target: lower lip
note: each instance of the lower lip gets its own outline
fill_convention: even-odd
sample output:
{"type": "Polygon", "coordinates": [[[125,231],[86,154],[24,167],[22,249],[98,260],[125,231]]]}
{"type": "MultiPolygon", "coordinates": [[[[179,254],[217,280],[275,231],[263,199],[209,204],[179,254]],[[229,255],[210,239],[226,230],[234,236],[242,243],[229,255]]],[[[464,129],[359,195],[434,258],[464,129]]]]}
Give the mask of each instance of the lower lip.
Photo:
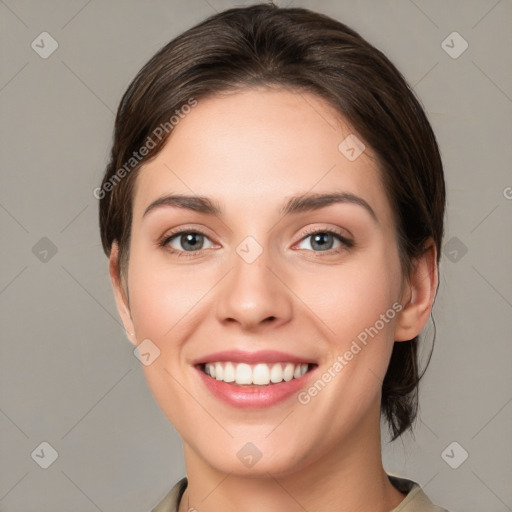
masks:
{"type": "Polygon", "coordinates": [[[266,386],[241,386],[217,380],[205,374],[202,369],[195,367],[204,383],[214,396],[231,405],[240,408],[260,408],[269,407],[285,400],[297,393],[305,386],[311,374],[315,371],[315,367],[299,378],[275,384],[270,384],[266,386]]]}

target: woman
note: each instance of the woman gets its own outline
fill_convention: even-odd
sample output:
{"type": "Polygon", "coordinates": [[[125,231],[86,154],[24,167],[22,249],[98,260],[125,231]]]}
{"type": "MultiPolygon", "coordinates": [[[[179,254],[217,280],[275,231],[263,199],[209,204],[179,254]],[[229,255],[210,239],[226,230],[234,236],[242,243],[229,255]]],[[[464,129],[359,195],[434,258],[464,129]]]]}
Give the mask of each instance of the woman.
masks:
{"type": "Polygon", "coordinates": [[[437,290],[445,198],[443,170],[436,140],[423,110],[399,72],[384,55],[343,24],[310,10],[262,5],[226,10],[189,29],[165,46],[142,68],[122,98],[117,115],[111,158],[100,190],[100,227],[119,313],[140,360],[154,398],[183,439],[187,474],[153,510],[157,512],[238,510],[253,511],[439,511],[416,482],[386,474],[381,462],[380,415],[387,420],[393,440],[412,427],[417,409],[419,335],[429,318],[437,290]]]}

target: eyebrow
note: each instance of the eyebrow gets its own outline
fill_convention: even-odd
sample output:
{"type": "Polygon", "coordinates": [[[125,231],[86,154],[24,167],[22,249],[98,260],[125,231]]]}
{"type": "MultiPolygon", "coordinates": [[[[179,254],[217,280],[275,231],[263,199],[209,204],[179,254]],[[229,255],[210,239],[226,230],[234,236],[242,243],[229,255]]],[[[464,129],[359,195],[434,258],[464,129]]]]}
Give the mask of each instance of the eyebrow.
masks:
{"type": "MultiPolygon", "coordinates": [[[[280,211],[281,216],[286,216],[299,213],[313,211],[335,204],[341,203],[358,205],[365,209],[376,223],[378,223],[378,219],[372,207],[361,197],[348,192],[336,192],[334,193],[309,193],[297,195],[290,197],[280,211]]],[[[161,197],[152,202],[145,210],[143,216],[144,218],[149,212],[162,207],[176,207],[190,210],[209,215],[222,216],[222,210],[218,202],[204,196],[192,196],[180,194],[174,194],[161,197]]]]}

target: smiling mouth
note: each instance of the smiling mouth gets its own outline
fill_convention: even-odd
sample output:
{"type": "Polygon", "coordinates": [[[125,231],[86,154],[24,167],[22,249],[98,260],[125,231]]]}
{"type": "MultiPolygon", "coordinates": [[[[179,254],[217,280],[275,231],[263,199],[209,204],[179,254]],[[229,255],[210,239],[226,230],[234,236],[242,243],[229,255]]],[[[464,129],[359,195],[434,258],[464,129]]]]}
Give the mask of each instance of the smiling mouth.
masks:
{"type": "Polygon", "coordinates": [[[299,379],[318,365],[311,363],[302,363],[282,362],[269,364],[265,363],[261,363],[251,364],[226,361],[218,362],[205,363],[198,365],[199,369],[208,376],[213,379],[238,386],[249,386],[256,387],[272,385],[299,379]]]}

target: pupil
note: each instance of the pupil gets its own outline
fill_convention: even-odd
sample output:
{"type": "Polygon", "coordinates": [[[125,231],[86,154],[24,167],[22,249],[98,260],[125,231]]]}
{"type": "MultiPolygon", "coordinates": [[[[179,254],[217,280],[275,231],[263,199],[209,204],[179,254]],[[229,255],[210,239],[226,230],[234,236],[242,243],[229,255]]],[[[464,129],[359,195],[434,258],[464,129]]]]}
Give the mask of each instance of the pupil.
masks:
{"type": "Polygon", "coordinates": [[[203,235],[199,234],[190,233],[183,236],[182,241],[184,236],[185,240],[185,243],[183,243],[183,247],[186,248],[188,244],[192,249],[196,248],[201,244],[197,241],[197,237],[201,237],[203,235]]]}
{"type": "Polygon", "coordinates": [[[326,243],[321,241],[324,237],[328,237],[332,235],[325,233],[323,234],[315,234],[313,237],[313,244],[317,244],[321,249],[329,249],[331,244],[326,243]]]}

